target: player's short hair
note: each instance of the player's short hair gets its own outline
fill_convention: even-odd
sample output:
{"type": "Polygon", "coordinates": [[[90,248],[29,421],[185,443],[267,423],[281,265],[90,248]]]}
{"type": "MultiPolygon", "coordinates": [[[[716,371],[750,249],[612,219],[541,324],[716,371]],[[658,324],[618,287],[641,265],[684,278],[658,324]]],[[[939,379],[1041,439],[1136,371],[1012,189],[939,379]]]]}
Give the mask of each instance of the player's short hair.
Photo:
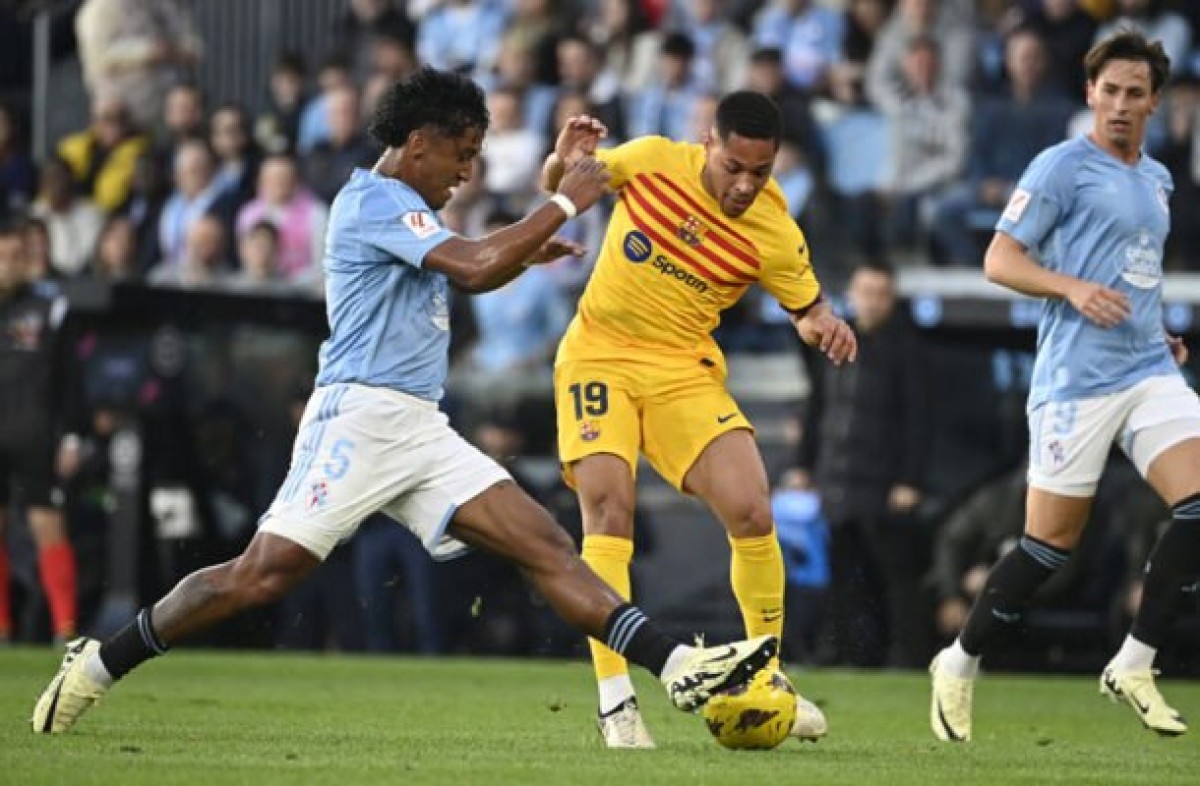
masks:
{"type": "Polygon", "coordinates": [[[1084,59],[1084,67],[1088,81],[1094,82],[1109,62],[1114,60],[1137,61],[1148,63],[1151,72],[1152,92],[1158,93],[1166,83],[1170,74],[1170,59],[1163,47],[1161,41],[1150,41],[1141,32],[1128,28],[1122,28],[1115,34],[1099,42],[1088,51],[1084,59]]]}
{"type": "Polygon", "coordinates": [[[411,133],[427,126],[446,137],[459,137],[469,129],[488,130],[489,116],[484,95],[479,86],[467,77],[454,73],[423,67],[411,76],[388,89],[381,98],[368,129],[370,136],[383,147],[402,147],[411,133]]]}
{"type": "Polygon", "coordinates": [[[772,99],[761,93],[745,90],[728,93],[717,105],[715,121],[718,136],[724,142],[733,134],[752,139],[764,139],[774,141],[777,147],[782,137],[782,118],[778,107],[772,99]]]}
{"type": "Polygon", "coordinates": [[[17,216],[0,219],[0,239],[13,238],[23,240],[26,224],[22,217],[17,216]]]}

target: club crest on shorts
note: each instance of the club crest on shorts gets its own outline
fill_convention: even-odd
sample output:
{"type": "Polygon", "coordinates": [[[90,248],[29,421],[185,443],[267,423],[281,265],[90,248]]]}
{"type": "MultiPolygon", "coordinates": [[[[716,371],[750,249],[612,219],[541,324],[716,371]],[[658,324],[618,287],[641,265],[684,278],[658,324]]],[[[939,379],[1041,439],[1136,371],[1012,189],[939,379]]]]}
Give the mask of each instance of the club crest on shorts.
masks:
{"type": "Polygon", "coordinates": [[[1062,466],[1066,459],[1066,451],[1064,446],[1060,440],[1053,439],[1044,444],[1045,456],[1051,466],[1056,469],[1062,466]]]}
{"type": "Polygon", "coordinates": [[[580,427],[580,434],[582,439],[586,442],[592,442],[600,436],[600,430],[594,426],[591,422],[586,420],[581,422],[580,427]]]}
{"type": "Polygon", "coordinates": [[[307,509],[310,511],[323,506],[327,500],[329,491],[327,483],[324,479],[314,482],[311,486],[307,502],[307,509]]]}

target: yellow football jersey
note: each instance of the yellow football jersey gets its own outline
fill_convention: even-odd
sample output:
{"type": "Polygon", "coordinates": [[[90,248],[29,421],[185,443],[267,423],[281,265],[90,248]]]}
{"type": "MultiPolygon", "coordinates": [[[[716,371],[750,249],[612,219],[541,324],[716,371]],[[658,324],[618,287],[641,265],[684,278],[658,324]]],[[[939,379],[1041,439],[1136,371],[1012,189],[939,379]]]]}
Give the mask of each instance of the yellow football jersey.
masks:
{"type": "Polygon", "coordinates": [[[710,332],[718,325],[721,312],[735,303],[752,283],[759,282],[785,308],[796,311],[812,304],[820,293],[803,233],[789,215],[784,195],[773,179],[742,217],[728,218],[703,187],[700,176],[705,162],[705,149],[699,144],[677,142],[661,137],[644,137],[596,154],[609,167],[610,183],[618,197],[595,268],[559,351],[559,360],[620,356],[619,350],[677,351],[720,357],[710,332]]]}

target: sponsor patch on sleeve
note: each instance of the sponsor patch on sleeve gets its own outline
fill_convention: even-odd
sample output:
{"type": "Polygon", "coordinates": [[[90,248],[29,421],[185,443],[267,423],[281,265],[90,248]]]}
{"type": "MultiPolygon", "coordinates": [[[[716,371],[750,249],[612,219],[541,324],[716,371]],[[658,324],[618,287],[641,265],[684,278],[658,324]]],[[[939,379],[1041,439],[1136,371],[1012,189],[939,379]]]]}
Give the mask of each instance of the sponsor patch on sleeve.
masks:
{"type": "Polygon", "coordinates": [[[1030,193],[1024,189],[1018,188],[1013,193],[1003,213],[1003,218],[1009,222],[1016,223],[1020,221],[1030,201],[1030,193]]]}
{"type": "Polygon", "coordinates": [[[428,237],[439,231],[439,226],[431,214],[425,211],[411,211],[401,215],[401,222],[411,230],[418,238],[423,239],[428,237]]]}

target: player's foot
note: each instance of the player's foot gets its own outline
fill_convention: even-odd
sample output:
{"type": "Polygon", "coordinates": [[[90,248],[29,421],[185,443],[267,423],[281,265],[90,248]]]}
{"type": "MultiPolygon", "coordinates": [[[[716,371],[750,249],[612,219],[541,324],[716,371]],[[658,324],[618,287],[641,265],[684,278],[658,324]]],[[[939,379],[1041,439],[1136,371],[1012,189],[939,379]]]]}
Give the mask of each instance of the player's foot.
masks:
{"type": "Polygon", "coordinates": [[[636,697],[631,697],[606,714],[598,714],[597,721],[598,728],[608,748],[629,749],[652,749],[656,747],[641,716],[636,697]]]}
{"type": "Polygon", "coordinates": [[[828,728],[827,721],[822,711],[812,702],[796,694],[796,717],[789,735],[801,741],[817,742],[827,734],[828,728]]]}
{"type": "Polygon", "coordinates": [[[942,652],[934,657],[929,667],[932,681],[930,716],[930,725],[936,737],[943,742],[968,742],[971,736],[974,679],[958,677],[948,673],[938,665],[942,652]]]}
{"type": "Polygon", "coordinates": [[[34,733],[60,734],[70,730],[80,715],[105,693],[106,688],[92,680],[85,672],[84,661],[99,649],[100,641],[88,638],[79,638],[68,644],[59,670],[36,703],[31,721],[34,733]]]}
{"type": "Polygon", "coordinates": [[[1155,685],[1156,670],[1116,671],[1110,664],[1104,671],[1100,679],[1100,693],[1115,703],[1123,699],[1134,711],[1146,727],[1164,736],[1178,736],[1186,733],[1188,729],[1185,719],[1167,703],[1155,685]]]}
{"type": "Polygon", "coordinates": [[[673,703],[681,710],[692,712],[703,706],[715,693],[747,682],[774,657],[778,649],[778,640],[773,636],[760,636],[752,639],[710,647],[697,647],[678,668],[669,674],[664,673],[661,678],[673,703]]]}

